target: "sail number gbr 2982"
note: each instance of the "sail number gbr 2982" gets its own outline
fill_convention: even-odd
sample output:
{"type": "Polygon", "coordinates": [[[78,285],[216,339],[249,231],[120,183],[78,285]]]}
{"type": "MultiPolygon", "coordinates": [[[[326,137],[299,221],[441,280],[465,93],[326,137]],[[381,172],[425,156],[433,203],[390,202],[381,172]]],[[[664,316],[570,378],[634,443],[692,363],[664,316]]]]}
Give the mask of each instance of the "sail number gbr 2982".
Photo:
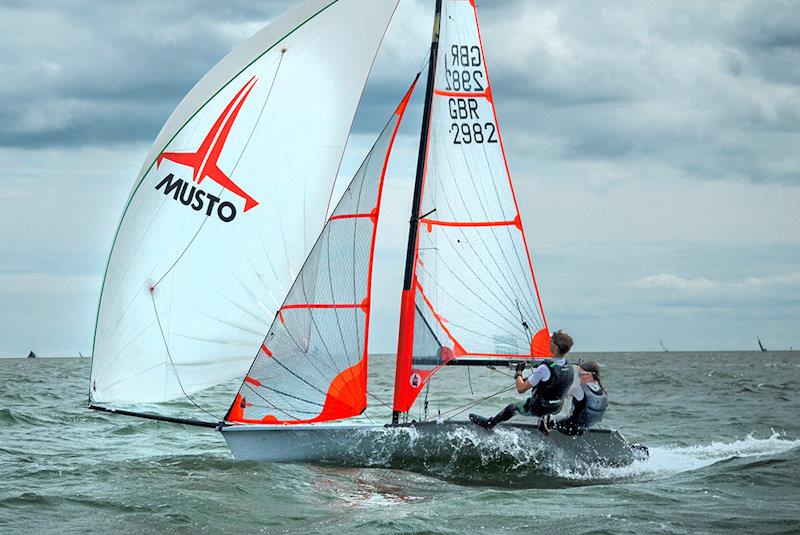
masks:
{"type": "Polygon", "coordinates": [[[451,48],[450,53],[445,56],[445,87],[447,91],[481,92],[485,91],[485,82],[482,67],[482,55],[479,47],[454,44],[451,48]]]}
{"type": "MultiPolygon", "coordinates": [[[[482,54],[480,48],[474,45],[470,46],[457,44],[453,44],[445,57],[445,89],[448,91],[481,93],[487,90],[482,66],[482,54]]],[[[477,99],[469,97],[450,97],[448,101],[448,110],[452,121],[450,131],[454,145],[470,144],[497,143],[496,126],[492,121],[481,120],[477,99]]]]}
{"type": "Polygon", "coordinates": [[[477,98],[448,98],[448,106],[450,118],[454,120],[451,125],[450,130],[454,144],[493,143],[498,143],[495,124],[490,121],[486,122],[482,121],[478,109],[477,98]]]}

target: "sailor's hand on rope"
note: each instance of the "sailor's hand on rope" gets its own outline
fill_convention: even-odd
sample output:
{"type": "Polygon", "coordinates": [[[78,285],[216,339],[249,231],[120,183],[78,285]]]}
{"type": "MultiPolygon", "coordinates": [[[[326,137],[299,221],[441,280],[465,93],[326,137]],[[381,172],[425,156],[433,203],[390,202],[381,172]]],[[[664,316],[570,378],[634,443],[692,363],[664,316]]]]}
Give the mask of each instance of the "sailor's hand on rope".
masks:
{"type": "Polygon", "coordinates": [[[525,363],[521,362],[517,364],[515,368],[515,377],[521,375],[524,370],[526,366],[525,363]]]}

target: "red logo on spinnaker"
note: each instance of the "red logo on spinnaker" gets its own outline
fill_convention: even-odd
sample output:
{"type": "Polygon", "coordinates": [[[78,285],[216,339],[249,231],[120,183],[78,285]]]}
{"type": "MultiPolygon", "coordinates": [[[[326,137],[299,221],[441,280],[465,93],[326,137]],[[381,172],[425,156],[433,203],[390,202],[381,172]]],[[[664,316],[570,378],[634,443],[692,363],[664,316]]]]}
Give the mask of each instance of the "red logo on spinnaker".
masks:
{"type": "Polygon", "coordinates": [[[241,197],[245,200],[244,212],[260,204],[235,184],[216,164],[235,120],[241,108],[257,81],[253,76],[239,91],[228,104],[216,121],[196,152],[164,152],[157,158],[157,168],[164,159],[193,168],[193,179],[198,185],[207,177],[213,180],[224,188],[241,197]]]}

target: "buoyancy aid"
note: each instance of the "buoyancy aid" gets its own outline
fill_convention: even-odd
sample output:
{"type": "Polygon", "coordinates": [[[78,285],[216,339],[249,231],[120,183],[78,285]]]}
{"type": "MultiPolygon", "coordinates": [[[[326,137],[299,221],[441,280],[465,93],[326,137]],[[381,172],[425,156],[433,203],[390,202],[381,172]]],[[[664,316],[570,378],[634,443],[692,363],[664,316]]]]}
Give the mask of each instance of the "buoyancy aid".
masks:
{"type": "Polygon", "coordinates": [[[574,376],[573,366],[568,363],[559,364],[553,361],[547,360],[542,363],[547,365],[551,376],[545,381],[540,381],[536,386],[532,397],[539,397],[548,401],[556,401],[564,398],[573,382],[574,376]]]}
{"type": "Polygon", "coordinates": [[[602,419],[607,408],[608,400],[606,393],[600,386],[594,383],[585,383],[581,385],[584,395],[582,400],[574,402],[572,413],[565,423],[581,432],[586,431],[602,419]]]}
{"type": "Polygon", "coordinates": [[[547,359],[542,364],[547,366],[550,373],[548,380],[538,382],[530,397],[526,402],[525,407],[527,413],[534,416],[543,416],[556,413],[560,411],[563,405],[563,400],[573,381],[574,374],[572,365],[567,363],[560,364],[547,359]]]}

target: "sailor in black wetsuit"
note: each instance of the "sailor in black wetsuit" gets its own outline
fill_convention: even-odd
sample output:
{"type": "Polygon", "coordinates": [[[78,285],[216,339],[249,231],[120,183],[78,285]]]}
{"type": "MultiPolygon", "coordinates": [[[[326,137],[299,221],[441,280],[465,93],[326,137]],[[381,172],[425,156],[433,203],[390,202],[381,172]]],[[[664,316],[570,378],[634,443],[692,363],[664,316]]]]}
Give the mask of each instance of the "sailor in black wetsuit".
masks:
{"type": "Polygon", "coordinates": [[[517,391],[521,394],[533,388],[532,396],[523,402],[508,405],[499,413],[491,418],[487,418],[474,414],[468,415],[471,421],[486,428],[492,428],[498,423],[508,420],[518,413],[541,418],[540,423],[540,428],[545,434],[549,433],[548,423],[550,414],[554,414],[561,410],[565,396],[572,385],[574,374],[572,366],[565,361],[565,355],[572,348],[573,340],[569,335],[559,330],[551,336],[550,349],[553,359],[545,361],[535,369],[534,373],[526,379],[522,377],[522,371],[525,367],[518,367],[515,376],[517,391]]]}
{"type": "Polygon", "coordinates": [[[567,394],[573,398],[572,405],[572,412],[568,417],[555,422],[553,428],[565,434],[572,435],[581,435],[602,419],[607,408],[608,400],[605,390],[600,381],[600,366],[592,360],[579,364],[579,384],[573,385],[567,394]]]}

